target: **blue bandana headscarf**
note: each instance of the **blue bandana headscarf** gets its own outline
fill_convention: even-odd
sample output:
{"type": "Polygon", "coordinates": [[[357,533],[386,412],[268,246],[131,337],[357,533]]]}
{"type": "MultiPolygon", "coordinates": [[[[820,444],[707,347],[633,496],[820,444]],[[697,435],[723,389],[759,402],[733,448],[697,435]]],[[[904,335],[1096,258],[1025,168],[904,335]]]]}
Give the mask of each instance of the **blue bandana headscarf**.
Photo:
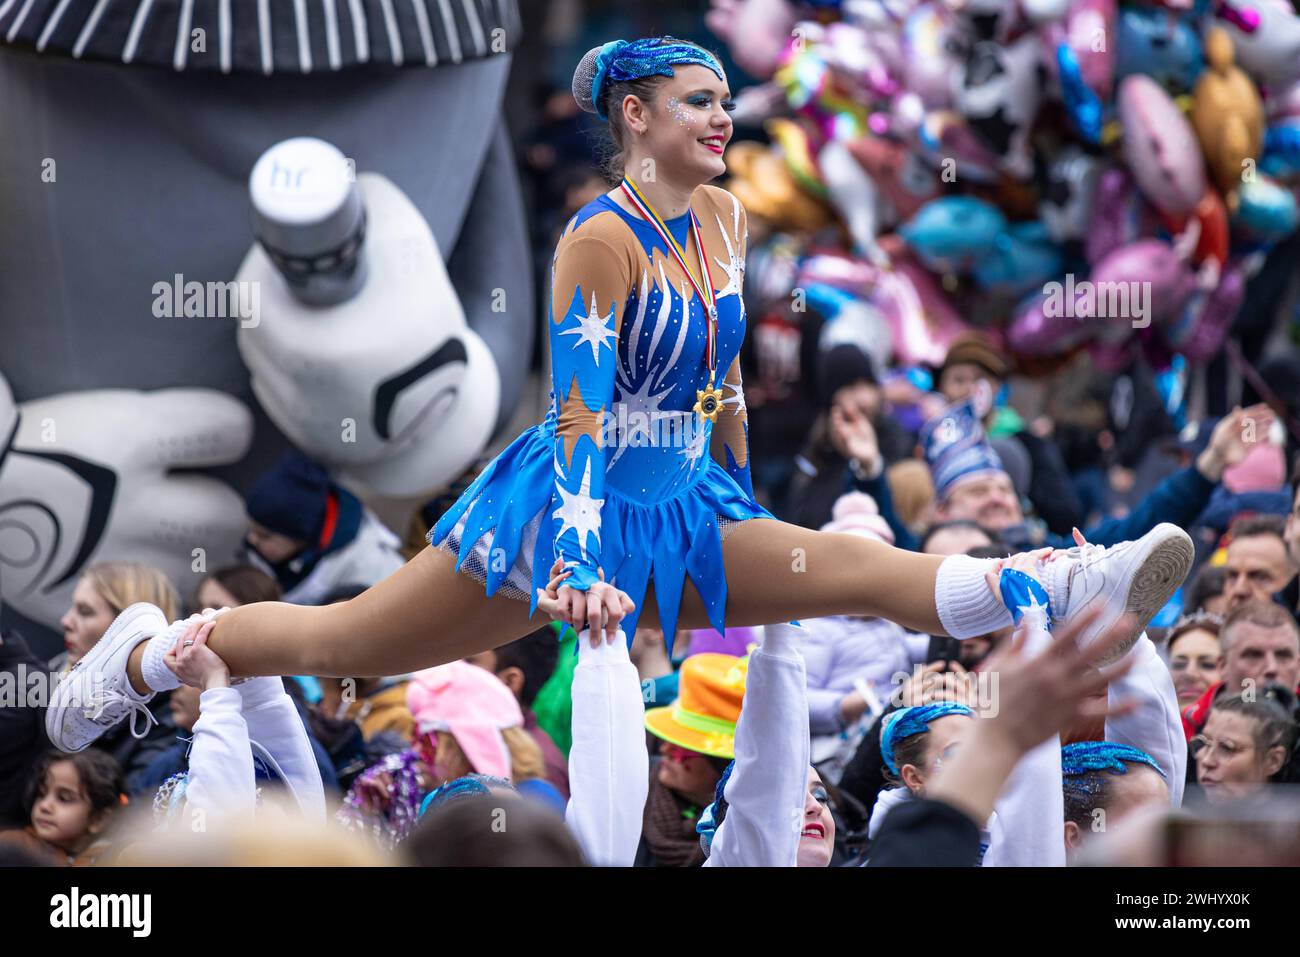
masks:
{"type": "Polygon", "coordinates": [[[910,736],[928,731],[928,726],[932,721],[951,715],[974,716],[974,712],[965,705],[950,701],[940,701],[926,705],[904,708],[885,716],[881,734],[881,748],[882,756],[891,773],[896,776],[900,773],[893,754],[897,743],[910,736]]]}
{"type": "Polygon", "coordinates": [[[699,65],[707,67],[717,75],[720,80],[724,79],[722,67],[712,54],[693,44],[670,37],[655,37],[630,41],[616,40],[603,44],[596,58],[595,73],[591,87],[591,100],[597,115],[603,120],[609,120],[601,104],[601,95],[606,82],[626,82],[654,75],[673,76],[673,67],[680,65],[699,65]]]}

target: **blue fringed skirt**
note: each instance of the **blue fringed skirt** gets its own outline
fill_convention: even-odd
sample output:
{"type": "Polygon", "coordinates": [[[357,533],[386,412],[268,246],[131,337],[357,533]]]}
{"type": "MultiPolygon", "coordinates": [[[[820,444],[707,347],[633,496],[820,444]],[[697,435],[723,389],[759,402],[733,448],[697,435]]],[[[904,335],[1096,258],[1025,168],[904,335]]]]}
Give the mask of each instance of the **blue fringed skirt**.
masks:
{"type": "MultiPolygon", "coordinates": [[[[690,576],[703,600],[713,628],[723,631],[727,588],[721,541],[727,527],[744,520],[774,517],[752,499],[718,463],[705,454],[697,474],[688,485],[661,501],[646,504],[623,496],[606,482],[601,518],[601,564],[607,580],[628,594],[637,607],[622,623],[631,641],[650,580],[654,579],[661,626],[671,649],[685,577],[690,576]]],[[[536,590],[545,588],[554,559],[554,432],[544,423],[526,430],[493,460],[427,534],[429,544],[454,552],[457,569],[484,583],[489,597],[497,592],[530,601],[530,612],[536,608],[536,590]]]]}

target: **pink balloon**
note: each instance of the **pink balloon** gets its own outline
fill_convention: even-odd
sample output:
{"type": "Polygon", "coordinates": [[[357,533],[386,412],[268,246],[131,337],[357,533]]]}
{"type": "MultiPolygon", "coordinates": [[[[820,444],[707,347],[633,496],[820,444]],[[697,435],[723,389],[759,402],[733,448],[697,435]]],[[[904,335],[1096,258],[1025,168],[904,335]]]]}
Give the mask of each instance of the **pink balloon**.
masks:
{"type": "Polygon", "coordinates": [[[1244,299],[1245,280],[1239,267],[1234,264],[1226,267],[1216,288],[1208,294],[1197,294],[1187,305],[1182,314],[1165,329],[1165,337],[1171,347],[1192,362],[1204,362],[1214,357],[1220,349],[1244,299]]]}
{"type": "MultiPolygon", "coordinates": [[[[1155,239],[1143,239],[1114,251],[1095,266],[1089,278],[1095,287],[1109,295],[1123,288],[1129,292],[1130,316],[1119,316],[1112,319],[1160,322],[1182,307],[1195,291],[1195,277],[1188,265],[1168,243],[1155,239]],[[1143,307],[1147,312],[1146,317],[1135,314],[1143,307]]],[[[1103,326],[1102,330],[1108,339],[1124,338],[1103,326]]]]}
{"type": "Polygon", "coordinates": [[[847,144],[850,151],[893,205],[898,221],[910,219],[924,204],[940,194],[939,176],[902,143],[873,136],[863,136],[847,144]]]}
{"type": "Polygon", "coordinates": [[[1115,36],[1116,0],[1073,0],[1065,22],[1066,40],[1078,60],[1084,81],[1088,86],[1105,104],[1112,96],[1114,77],[1114,43],[1109,41],[1115,36]]]}
{"type": "Polygon", "coordinates": [[[1086,240],[1085,255],[1089,263],[1095,265],[1110,253],[1156,231],[1161,225],[1158,214],[1141,197],[1131,176],[1123,167],[1113,167],[1101,173],[1093,201],[1093,211],[1086,240]]]}
{"type": "Polygon", "coordinates": [[[1012,349],[1025,356],[1050,357],[1095,340],[1094,358],[1107,363],[1123,360],[1123,348],[1136,331],[1159,324],[1182,307],[1195,292],[1196,276],[1172,246],[1157,239],[1144,239],[1124,245],[1101,258],[1085,281],[1068,274],[1062,281],[1047,284],[1043,295],[1022,306],[1008,327],[1007,340],[1012,349]]]}
{"type": "Polygon", "coordinates": [[[1174,217],[1183,217],[1192,211],[1205,192],[1206,180],[1201,149],[1190,124],[1168,94],[1151,78],[1143,74],[1133,74],[1121,81],[1117,100],[1118,112],[1123,132],[1123,152],[1129,171],[1135,178],[1141,191],[1161,212],[1174,217]]]}
{"type": "Polygon", "coordinates": [[[882,270],[867,300],[884,314],[892,334],[896,361],[904,365],[921,364],[941,365],[953,341],[970,330],[932,275],[906,253],[891,252],[894,269],[882,270]]]}
{"type": "Polygon", "coordinates": [[[1097,333],[1092,320],[1079,317],[1072,308],[1060,308],[1061,300],[1046,294],[1036,297],[1019,308],[1006,330],[1006,342],[1011,351],[1019,355],[1037,358],[1055,356],[1081,345],[1097,333]]]}

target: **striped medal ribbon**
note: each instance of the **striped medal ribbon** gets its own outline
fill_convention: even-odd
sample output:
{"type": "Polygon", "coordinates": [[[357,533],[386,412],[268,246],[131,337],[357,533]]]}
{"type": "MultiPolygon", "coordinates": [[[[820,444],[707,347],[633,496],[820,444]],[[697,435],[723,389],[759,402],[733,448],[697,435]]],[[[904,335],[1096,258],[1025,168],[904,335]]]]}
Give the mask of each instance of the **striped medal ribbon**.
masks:
{"type": "Polygon", "coordinates": [[[676,259],[703,304],[707,322],[706,353],[705,359],[709,374],[708,384],[704,390],[697,390],[697,401],[693,410],[703,419],[714,422],[722,404],[722,388],[715,388],[717,311],[710,269],[702,241],[701,227],[693,210],[688,210],[690,218],[689,225],[704,274],[704,282],[700,283],[686,262],[685,252],[668,230],[664,221],[644,197],[635,183],[625,177],[620,186],[628,201],[655,230],[676,259]]]}

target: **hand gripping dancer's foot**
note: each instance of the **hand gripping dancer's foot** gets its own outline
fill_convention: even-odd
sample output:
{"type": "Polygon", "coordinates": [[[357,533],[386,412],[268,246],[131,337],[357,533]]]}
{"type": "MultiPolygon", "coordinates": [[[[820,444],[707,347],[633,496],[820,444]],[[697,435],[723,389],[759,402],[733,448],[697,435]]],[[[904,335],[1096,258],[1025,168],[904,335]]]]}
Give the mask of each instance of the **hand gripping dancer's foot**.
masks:
{"type": "MultiPolygon", "coordinates": [[[[497,456],[430,532],[430,548],[352,601],[318,608],[265,602],[231,609],[216,620],[207,642],[236,676],[296,674],[355,677],[406,673],[499,646],[533,630],[536,608],[581,628],[633,635],[638,623],[662,629],[670,642],[676,629],[764,624],[808,617],[853,614],[888,618],[920,632],[968,637],[1010,624],[1007,608],[985,581],[992,563],[960,556],[944,558],[901,551],[859,536],[813,531],[778,521],[754,501],[749,475],[746,414],[738,358],[746,321],[741,297],[747,232],[745,210],[729,192],[704,184],[726,170],[721,155],[732,133],[726,77],[714,57],[700,47],[670,38],[609,43],[587,54],[575,75],[575,94],[582,105],[605,119],[623,156],[624,182],[579,211],[565,228],[553,263],[550,320],[553,402],[544,422],[527,430],[497,456]],[[550,570],[559,560],[567,575],[546,595],[550,570]]],[[[164,658],[178,633],[150,606],[131,606],[56,691],[46,720],[52,741],[67,751],[83,748],[119,720],[140,713],[151,695],[179,684],[164,658]]],[[[1084,547],[1031,561],[1058,618],[1073,616],[1081,607],[1106,606],[1098,631],[1125,609],[1138,611],[1139,629],[1180,583],[1191,563],[1191,542],[1179,529],[1162,525],[1139,541],[1107,549],[1084,547]]]]}

